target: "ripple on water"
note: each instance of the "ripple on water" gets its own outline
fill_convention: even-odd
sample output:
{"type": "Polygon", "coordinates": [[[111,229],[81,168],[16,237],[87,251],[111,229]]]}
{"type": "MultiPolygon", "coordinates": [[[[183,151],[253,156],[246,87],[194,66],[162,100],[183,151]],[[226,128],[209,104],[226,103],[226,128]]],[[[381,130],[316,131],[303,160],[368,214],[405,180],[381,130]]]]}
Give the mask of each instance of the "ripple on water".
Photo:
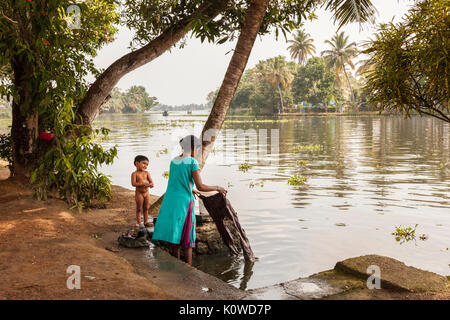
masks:
{"type": "MultiPolygon", "coordinates": [[[[216,141],[217,152],[211,155],[202,173],[202,180],[208,184],[233,184],[228,189],[228,197],[237,212],[255,253],[260,259],[250,266],[240,259],[224,256],[194,258],[194,265],[242,289],[257,288],[291,280],[332,268],[336,262],[350,257],[372,253],[390,256],[411,265],[445,275],[450,273],[448,265],[450,258],[448,239],[450,232],[450,169],[440,164],[450,164],[450,151],[449,126],[434,119],[415,117],[406,120],[400,117],[368,117],[338,117],[334,118],[312,117],[278,121],[249,121],[244,118],[227,126],[231,128],[279,129],[279,149],[272,153],[270,137],[254,146],[247,147],[226,141],[221,134],[216,141]],[[391,235],[396,225],[413,226],[418,223],[417,233],[430,235],[428,240],[399,245],[391,235]],[[320,152],[292,152],[292,145],[320,144],[320,152]],[[307,184],[299,186],[289,186],[286,180],[293,175],[307,176],[307,184]],[[236,169],[244,160],[255,165],[245,174],[236,169]],[[264,187],[249,188],[249,182],[264,181],[264,187]],[[257,157],[256,150],[267,150],[262,159],[257,157]],[[297,160],[308,160],[306,167],[297,166],[297,160]],[[335,226],[343,222],[345,227],[335,226]],[[225,145],[227,152],[220,151],[225,145]]],[[[118,144],[118,158],[113,165],[102,169],[104,173],[112,175],[113,183],[130,188],[129,178],[133,169],[132,161],[137,153],[147,154],[150,159],[150,171],[155,182],[154,194],[162,194],[168,182],[161,176],[178,146],[177,135],[181,132],[199,134],[206,116],[187,117],[172,113],[166,118],[159,114],[123,115],[101,115],[95,122],[112,130],[110,140],[102,142],[103,147],[118,144]],[[167,146],[169,154],[157,158],[156,153],[167,146]]]]}

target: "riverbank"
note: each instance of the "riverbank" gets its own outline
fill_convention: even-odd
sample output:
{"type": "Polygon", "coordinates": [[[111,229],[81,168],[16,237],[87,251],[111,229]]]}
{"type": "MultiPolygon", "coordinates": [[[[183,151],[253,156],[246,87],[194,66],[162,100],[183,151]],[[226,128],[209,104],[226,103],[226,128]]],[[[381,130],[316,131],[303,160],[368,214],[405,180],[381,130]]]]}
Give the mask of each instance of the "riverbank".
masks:
{"type": "MultiPolygon", "coordinates": [[[[41,202],[31,198],[31,192],[7,180],[2,180],[0,184],[0,299],[239,299],[244,295],[237,289],[184,263],[180,263],[166,252],[157,248],[152,249],[152,257],[146,256],[145,249],[130,249],[120,248],[117,243],[117,236],[134,222],[134,192],[121,187],[113,186],[114,199],[105,208],[92,209],[79,213],[76,209],[69,210],[66,203],[57,199],[50,199],[41,202]],[[71,275],[65,272],[70,265],[80,266],[81,274],[81,290],[69,290],[66,285],[67,278],[71,275]]],[[[0,172],[3,178],[7,177],[7,169],[3,168],[0,172]]],[[[156,201],[157,196],[152,195],[152,201],[156,201]]]]}
{"type": "MultiPolygon", "coordinates": [[[[320,286],[324,283],[340,290],[330,289],[325,296],[316,297],[324,299],[450,299],[449,289],[440,292],[428,293],[397,292],[385,289],[373,291],[364,287],[365,281],[337,270],[331,270],[310,277],[271,287],[247,291],[240,290],[214,277],[176,260],[166,252],[157,248],[145,249],[128,249],[119,247],[116,240],[119,234],[134,222],[134,192],[121,187],[113,186],[114,199],[104,208],[92,209],[80,213],[76,210],[69,210],[65,202],[55,199],[40,201],[32,199],[30,191],[19,186],[8,180],[2,180],[0,187],[0,299],[201,299],[291,299],[316,298],[312,296],[292,295],[292,290],[305,288],[305,281],[320,286]],[[66,282],[69,275],[65,272],[70,265],[79,265],[81,270],[81,290],[67,290],[66,282]],[[291,295],[282,295],[280,290],[288,291],[291,295]]],[[[3,168],[0,172],[4,178],[7,169],[3,168]]],[[[152,195],[152,201],[156,200],[157,196],[152,195]]]]}
{"type": "Polygon", "coordinates": [[[227,119],[232,119],[236,117],[270,117],[304,117],[317,116],[322,117],[326,116],[327,117],[350,116],[358,117],[359,116],[399,116],[398,114],[394,114],[389,112],[371,111],[361,111],[359,112],[285,112],[277,114],[263,114],[255,115],[251,113],[247,112],[239,112],[231,113],[227,114],[227,119]]]}

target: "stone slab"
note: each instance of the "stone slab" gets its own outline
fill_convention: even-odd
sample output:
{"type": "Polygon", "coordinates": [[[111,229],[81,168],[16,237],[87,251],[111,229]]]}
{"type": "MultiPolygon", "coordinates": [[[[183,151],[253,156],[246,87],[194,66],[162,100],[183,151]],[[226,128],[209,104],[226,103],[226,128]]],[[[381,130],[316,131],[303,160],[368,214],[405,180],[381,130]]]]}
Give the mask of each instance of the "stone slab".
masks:
{"type": "Polygon", "coordinates": [[[320,299],[332,295],[337,294],[344,291],[343,289],[333,286],[327,282],[323,280],[308,278],[303,278],[291,281],[282,284],[286,293],[299,299],[303,300],[320,299]]]}
{"type": "Polygon", "coordinates": [[[311,278],[300,278],[295,280],[271,286],[250,290],[245,298],[247,300],[305,300],[320,299],[332,295],[337,294],[344,291],[344,289],[334,286],[324,280],[311,278]]]}
{"type": "Polygon", "coordinates": [[[338,271],[353,275],[362,279],[367,279],[373,273],[367,273],[367,268],[372,265],[380,267],[380,272],[381,288],[393,289],[396,290],[414,292],[424,292],[431,291],[438,292],[444,290],[448,284],[447,278],[431,272],[418,269],[410,266],[406,266],[404,263],[392,258],[376,255],[366,255],[364,256],[347,259],[336,264],[334,269],[338,271]]]}

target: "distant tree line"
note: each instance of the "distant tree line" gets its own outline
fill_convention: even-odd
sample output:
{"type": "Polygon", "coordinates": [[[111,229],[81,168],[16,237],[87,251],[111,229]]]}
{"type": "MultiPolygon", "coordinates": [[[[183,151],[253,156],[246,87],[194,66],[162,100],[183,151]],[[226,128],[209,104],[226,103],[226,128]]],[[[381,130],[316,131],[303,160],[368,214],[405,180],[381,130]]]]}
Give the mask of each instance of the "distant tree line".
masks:
{"type": "Polygon", "coordinates": [[[143,86],[132,86],[126,91],[122,92],[120,88],[116,87],[112,90],[111,94],[111,98],[102,107],[103,112],[118,113],[132,113],[148,111],[154,107],[158,104],[156,97],[151,97],[143,86]]]}
{"type": "MultiPolygon", "coordinates": [[[[287,61],[285,57],[279,56],[260,61],[256,66],[245,71],[230,107],[232,112],[239,110],[257,115],[262,114],[272,114],[286,112],[333,112],[371,110],[372,106],[367,103],[367,98],[362,89],[363,79],[356,79],[348,70],[356,68],[352,61],[358,54],[356,43],[350,42],[344,32],[338,33],[330,40],[325,41],[331,48],[322,52],[320,57],[312,56],[316,51],[313,41],[305,31],[300,28],[295,35],[293,40],[289,40],[290,45],[288,48],[294,61],[287,61]]],[[[209,93],[208,98],[214,100],[218,91],[209,93]]],[[[357,74],[364,68],[358,68],[357,74]]]]}
{"type": "Polygon", "coordinates": [[[198,104],[193,103],[189,104],[185,104],[177,106],[168,105],[164,104],[159,104],[152,110],[156,111],[178,111],[199,110],[208,110],[212,107],[211,106],[207,104],[198,104]]]}
{"type": "Polygon", "coordinates": [[[111,92],[111,97],[102,107],[102,111],[108,113],[136,113],[150,110],[159,111],[176,111],[199,110],[207,110],[211,109],[212,105],[211,97],[209,97],[210,101],[206,104],[197,104],[193,103],[176,106],[168,105],[159,103],[156,97],[150,96],[144,86],[132,86],[126,91],[122,91],[120,88],[116,87],[111,92]]]}

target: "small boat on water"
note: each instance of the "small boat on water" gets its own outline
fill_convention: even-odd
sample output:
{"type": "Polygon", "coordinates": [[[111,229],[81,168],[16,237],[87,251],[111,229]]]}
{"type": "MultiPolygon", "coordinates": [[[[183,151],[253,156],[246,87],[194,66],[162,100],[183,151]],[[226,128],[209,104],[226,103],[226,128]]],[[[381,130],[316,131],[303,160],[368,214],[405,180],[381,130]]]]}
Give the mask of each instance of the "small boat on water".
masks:
{"type": "Polygon", "coordinates": [[[163,116],[168,116],[168,114],[169,116],[168,111],[164,111],[163,114],[163,116]]]}

